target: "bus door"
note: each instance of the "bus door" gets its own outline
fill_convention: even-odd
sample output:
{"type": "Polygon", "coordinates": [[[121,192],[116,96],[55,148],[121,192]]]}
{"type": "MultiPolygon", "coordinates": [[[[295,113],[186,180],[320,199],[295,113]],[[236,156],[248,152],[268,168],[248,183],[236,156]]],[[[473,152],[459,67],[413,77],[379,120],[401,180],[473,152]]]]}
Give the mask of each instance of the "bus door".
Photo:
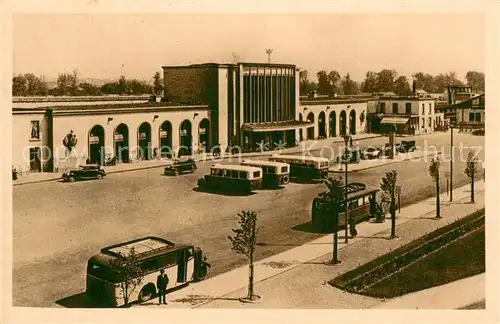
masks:
{"type": "Polygon", "coordinates": [[[186,270],[187,276],[187,277],[188,282],[193,275],[194,273],[195,264],[194,257],[194,249],[191,247],[186,250],[187,260],[187,272],[186,270]]]}
{"type": "Polygon", "coordinates": [[[187,255],[186,250],[181,250],[177,252],[177,266],[178,264],[177,271],[177,281],[178,283],[182,283],[186,282],[187,272],[187,255]]]}

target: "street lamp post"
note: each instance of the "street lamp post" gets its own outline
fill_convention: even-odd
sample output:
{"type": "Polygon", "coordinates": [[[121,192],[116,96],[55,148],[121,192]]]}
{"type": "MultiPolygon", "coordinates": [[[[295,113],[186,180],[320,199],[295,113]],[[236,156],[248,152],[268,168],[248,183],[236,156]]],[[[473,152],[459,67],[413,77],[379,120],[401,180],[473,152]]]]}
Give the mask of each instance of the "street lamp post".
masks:
{"type": "Polygon", "coordinates": [[[450,125],[450,132],[451,136],[450,141],[451,141],[450,146],[450,188],[450,202],[454,201],[453,200],[453,163],[454,155],[453,136],[453,127],[454,126],[450,125]]]}
{"type": "Polygon", "coordinates": [[[345,166],[344,171],[345,169],[345,188],[344,186],[345,192],[344,204],[345,210],[345,242],[347,245],[348,241],[348,223],[349,225],[348,216],[348,161],[348,144],[351,137],[349,135],[345,135],[344,137],[345,145],[344,162],[345,166]]]}

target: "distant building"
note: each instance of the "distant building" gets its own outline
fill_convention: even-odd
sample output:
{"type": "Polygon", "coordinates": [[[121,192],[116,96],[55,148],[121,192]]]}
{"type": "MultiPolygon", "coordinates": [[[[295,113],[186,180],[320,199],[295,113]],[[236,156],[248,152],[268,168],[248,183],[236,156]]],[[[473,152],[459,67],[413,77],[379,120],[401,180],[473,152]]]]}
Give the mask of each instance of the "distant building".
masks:
{"type": "Polygon", "coordinates": [[[422,98],[417,96],[403,97],[392,96],[386,97],[384,96],[377,99],[376,113],[370,115],[370,132],[381,133],[385,133],[389,132],[395,127],[398,134],[414,134],[429,133],[433,131],[436,127],[440,127],[444,122],[441,115],[436,115],[435,110],[435,100],[431,98],[422,98]]]}
{"type": "Polygon", "coordinates": [[[447,87],[445,94],[447,101],[448,105],[453,105],[469,99],[474,97],[480,94],[479,92],[472,90],[474,89],[470,86],[463,86],[451,85],[447,87]]]}
{"type": "Polygon", "coordinates": [[[455,119],[456,121],[456,125],[461,131],[470,130],[481,128],[485,128],[485,94],[482,94],[461,102],[457,104],[453,105],[452,109],[454,110],[456,115],[455,119]]]}

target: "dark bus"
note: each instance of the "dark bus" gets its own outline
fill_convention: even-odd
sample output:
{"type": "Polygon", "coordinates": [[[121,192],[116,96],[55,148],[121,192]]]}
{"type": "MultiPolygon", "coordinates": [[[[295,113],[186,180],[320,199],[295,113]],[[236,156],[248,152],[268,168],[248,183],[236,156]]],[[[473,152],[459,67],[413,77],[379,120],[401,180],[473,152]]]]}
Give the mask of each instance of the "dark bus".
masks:
{"type": "Polygon", "coordinates": [[[263,187],[274,188],[284,185],[288,184],[290,175],[289,166],[287,163],[269,161],[253,160],[244,160],[241,165],[257,167],[261,168],[263,171],[263,187]]]}
{"type": "Polygon", "coordinates": [[[328,178],[329,161],[328,159],[319,157],[304,156],[298,155],[274,155],[269,158],[270,161],[286,163],[290,165],[290,175],[291,179],[298,180],[322,180],[328,178]]]}
{"type": "Polygon", "coordinates": [[[262,189],[262,175],[263,173],[261,168],[241,165],[228,165],[216,164],[211,167],[210,174],[206,175],[202,178],[198,180],[198,187],[201,189],[218,189],[228,191],[247,192],[251,192],[255,190],[262,189]]]}
{"type": "MultiPolygon", "coordinates": [[[[347,188],[348,194],[348,216],[354,216],[356,224],[370,218],[375,212],[376,208],[375,204],[376,200],[376,195],[379,190],[380,189],[368,187],[361,183],[350,183],[347,188]]],[[[315,197],[312,204],[312,224],[314,229],[319,232],[326,232],[333,233],[335,228],[333,211],[333,203],[327,192],[323,192],[315,197]]],[[[339,207],[338,230],[345,229],[345,204],[343,201],[339,207]]],[[[342,187],[342,199],[345,199],[345,187],[342,187]]]]}
{"type": "Polygon", "coordinates": [[[87,268],[86,295],[98,305],[106,306],[122,306],[125,302],[125,296],[121,284],[123,280],[117,267],[118,262],[114,261],[119,258],[124,259],[130,256],[130,251],[133,247],[135,256],[142,273],[142,281],[140,285],[127,293],[129,302],[139,301],[144,302],[156,296],[156,281],[161,269],[165,271],[170,279],[167,288],[172,289],[187,284],[192,281],[198,281],[204,279],[207,275],[209,266],[200,248],[190,245],[178,245],[164,239],[156,237],[146,237],[103,248],[99,253],[91,257],[88,261],[87,268]]]}

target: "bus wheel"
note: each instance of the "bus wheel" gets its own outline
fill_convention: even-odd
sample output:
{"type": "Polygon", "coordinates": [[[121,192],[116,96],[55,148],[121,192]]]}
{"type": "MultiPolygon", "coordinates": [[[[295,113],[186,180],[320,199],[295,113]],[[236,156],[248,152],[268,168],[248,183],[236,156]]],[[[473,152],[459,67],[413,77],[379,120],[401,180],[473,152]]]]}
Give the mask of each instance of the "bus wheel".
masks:
{"type": "Polygon", "coordinates": [[[324,170],[322,173],[322,178],[327,179],[328,177],[328,170],[324,170]]]}
{"type": "Polygon", "coordinates": [[[138,298],[139,302],[143,302],[147,301],[151,299],[155,296],[156,292],[156,290],[153,284],[148,284],[142,288],[139,294],[138,298]]]}
{"type": "Polygon", "coordinates": [[[285,184],[288,184],[290,179],[289,178],[288,176],[284,176],[282,181],[284,185],[285,184]]]}

